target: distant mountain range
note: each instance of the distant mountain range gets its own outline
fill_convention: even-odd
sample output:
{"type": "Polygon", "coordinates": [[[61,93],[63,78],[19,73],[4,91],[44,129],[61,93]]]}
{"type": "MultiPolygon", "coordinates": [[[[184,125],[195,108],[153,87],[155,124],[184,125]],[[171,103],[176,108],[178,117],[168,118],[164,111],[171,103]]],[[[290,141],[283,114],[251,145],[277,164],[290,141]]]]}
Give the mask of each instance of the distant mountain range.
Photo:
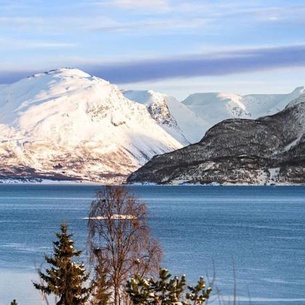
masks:
{"type": "MultiPolygon", "coordinates": [[[[122,90],[106,81],[76,69],[60,69],[34,75],[9,85],[0,85],[0,179],[59,179],[96,181],[102,183],[121,183],[132,173],[156,155],[167,153],[197,142],[201,143],[205,132],[216,123],[229,118],[255,118],[281,110],[292,100],[301,97],[305,90],[301,87],[286,95],[251,95],[243,96],[219,93],[193,94],[181,103],[169,95],[151,91],[142,91],[122,90]]],[[[214,126],[205,136],[211,135],[214,126]]]]}
{"type": "Polygon", "coordinates": [[[230,118],[235,118],[256,119],[262,116],[271,115],[276,113],[284,109],[288,103],[305,93],[305,87],[299,87],[289,94],[254,94],[241,96],[241,95],[222,93],[196,93],[191,95],[182,102],[186,106],[206,122],[207,122],[209,127],[211,127],[222,120],[230,118]]]}
{"type": "MultiPolygon", "coordinates": [[[[172,126],[176,124],[180,131],[190,143],[195,143],[202,139],[205,132],[214,125],[226,119],[233,118],[256,119],[263,116],[274,114],[284,109],[288,103],[305,93],[305,87],[299,87],[289,94],[254,94],[241,96],[241,95],[226,93],[194,93],[181,102],[171,96],[153,91],[123,91],[124,96],[132,100],[138,102],[147,106],[149,111],[162,127],[172,134],[172,129],[166,129],[168,125],[172,126]]],[[[178,135],[173,134],[176,139],[178,135]]]]}
{"type": "Polygon", "coordinates": [[[128,178],[128,182],[132,183],[137,182],[145,183],[150,182],[161,184],[199,183],[204,184],[253,184],[257,185],[284,184],[305,184],[305,94],[289,103],[286,109],[271,116],[266,116],[255,120],[243,119],[230,119],[222,121],[211,128],[200,142],[166,154],[156,156],[128,178]]]}

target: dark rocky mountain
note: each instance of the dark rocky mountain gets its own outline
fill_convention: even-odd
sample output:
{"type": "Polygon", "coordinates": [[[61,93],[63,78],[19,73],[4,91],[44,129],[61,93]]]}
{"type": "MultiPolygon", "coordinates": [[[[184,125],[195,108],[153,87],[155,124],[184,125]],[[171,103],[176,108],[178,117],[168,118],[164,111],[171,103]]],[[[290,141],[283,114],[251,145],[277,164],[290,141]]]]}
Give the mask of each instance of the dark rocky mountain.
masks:
{"type": "Polygon", "coordinates": [[[208,130],[202,140],[197,143],[172,152],[156,156],[130,176],[127,181],[131,183],[139,182],[144,183],[148,182],[161,184],[194,183],[207,184],[211,183],[230,184],[305,184],[305,94],[290,103],[283,111],[273,115],[260,118],[256,120],[242,119],[231,119],[222,121],[208,130]]]}

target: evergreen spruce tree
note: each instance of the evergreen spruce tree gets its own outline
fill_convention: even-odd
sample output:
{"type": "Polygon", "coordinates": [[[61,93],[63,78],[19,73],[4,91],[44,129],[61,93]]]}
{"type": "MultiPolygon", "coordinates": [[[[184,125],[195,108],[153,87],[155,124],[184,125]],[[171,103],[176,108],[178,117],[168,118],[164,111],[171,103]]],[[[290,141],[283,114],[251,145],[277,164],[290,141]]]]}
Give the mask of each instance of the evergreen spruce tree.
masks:
{"type": "Polygon", "coordinates": [[[126,290],[129,295],[131,300],[134,305],[171,305],[177,303],[181,298],[185,288],[186,284],[186,279],[184,275],[180,279],[177,277],[172,278],[167,269],[160,269],[159,275],[159,279],[156,280],[152,278],[148,279],[149,280],[143,278],[139,275],[134,276],[131,280],[127,281],[127,288],[126,290]]]}
{"type": "Polygon", "coordinates": [[[61,224],[61,233],[56,233],[58,240],[53,243],[53,256],[45,256],[45,260],[49,264],[49,268],[45,269],[45,273],[40,270],[38,272],[41,282],[40,284],[34,283],[35,288],[47,294],[52,293],[60,298],[56,305],[80,305],[85,304],[89,297],[91,289],[84,286],[90,275],[86,271],[83,264],[80,264],[74,261],[74,258],[78,257],[82,252],[74,249],[74,242],[72,239],[73,234],[68,234],[68,226],[65,224],[61,224]]]}
{"type": "Polygon", "coordinates": [[[127,285],[126,290],[131,300],[134,305],[171,305],[175,304],[190,305],[201,305],[208,299],[212,289],[209,286],[206,290],[206,284],[201,276],[195,288],[187,285],[185,276],[172,278],[167,269],[160,269],[159,278],[156,280],[152,278],[148,279],[145,279],[139,275],[136,275],[127,281],[127,285]],[[186,286],[190,292],[185,292],[186,286]]]}

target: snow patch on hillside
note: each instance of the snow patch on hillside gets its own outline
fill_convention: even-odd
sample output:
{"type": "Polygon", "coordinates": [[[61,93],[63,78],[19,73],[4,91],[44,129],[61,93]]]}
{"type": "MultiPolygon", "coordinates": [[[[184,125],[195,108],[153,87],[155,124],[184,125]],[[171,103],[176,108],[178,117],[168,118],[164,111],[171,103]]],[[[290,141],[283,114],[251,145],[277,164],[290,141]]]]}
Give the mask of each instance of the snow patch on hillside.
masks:
{"type": "Polygon", "coordinates": [[[305,93],[305,87],[299,87],[289,94],[257,94],[245,95],[243,96],[231,93],[195,93],[186,98],[182,103],[208,123],[210,127],[225,119],[234,118],[256,119],[256,118],[268,115],[272,115],[284,109],[289,102],[298,98],[305,93]]]}
{"type": "Polygon", "coordinates": [[[149,112],[162,128],[181,143],[185,145],[197,142],[202,138],[206,130],[211,126],[183,104],[173,97],[168,95],[150,90],[144,91],[125,90],[123,92],[124,96],[131,100],[146,106],[149,112]]]}

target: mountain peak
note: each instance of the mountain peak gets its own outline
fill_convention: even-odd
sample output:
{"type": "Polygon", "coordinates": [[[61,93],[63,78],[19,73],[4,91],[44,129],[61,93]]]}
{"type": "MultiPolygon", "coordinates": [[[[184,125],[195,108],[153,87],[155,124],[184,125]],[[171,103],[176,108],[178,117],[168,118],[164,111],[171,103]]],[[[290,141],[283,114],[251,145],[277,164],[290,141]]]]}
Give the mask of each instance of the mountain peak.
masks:
{"type": "Polygon", "coordinates": [[[202,137],[202,136],[209,126],[186,106],[171,96],[152,90],[126,90],[121,92],[123,92],[124,96],[133,101],[135,101],[146,106],[153,119],[164,129],[181,143],[185,145],[199,141],[202,137]]]}
{"type": "Polygon", "coordinates": [[[305,86],[299,86],[298,88],[297,86],[293,92],[296,92],[305,93],[305,86]]]}
{"type": "Polygon", "coordinates": [[[75,68],[57,68],[59,69],[55,69],[40,73],[37,73],[30,77],[40,77],[46,75],[53,76],[68,77],[72,77],[87,78],[92,77],[92,76],[85,72],[79,69],[75,68]]]}
{"type": "Polygon", "coordinates": [[[168,152],[174,149],[181,148],[182,144],[163,129],[152,119],[144,106],[125,98],[117,87],[97,77],[92,76],[78,69],[62,68],[37,74],[14,83],[0,88],[0,105],[1,109],[0,118],[0,159],[5,160],[5,175],[15,176],[56,177],[66,177],[73,179],[80,179],[101,181],[105,183],[121,181],[131,172],[157,154],[168,152]],[[15,171],[18,166],[22,168],[21,172],[15,171]]]}

